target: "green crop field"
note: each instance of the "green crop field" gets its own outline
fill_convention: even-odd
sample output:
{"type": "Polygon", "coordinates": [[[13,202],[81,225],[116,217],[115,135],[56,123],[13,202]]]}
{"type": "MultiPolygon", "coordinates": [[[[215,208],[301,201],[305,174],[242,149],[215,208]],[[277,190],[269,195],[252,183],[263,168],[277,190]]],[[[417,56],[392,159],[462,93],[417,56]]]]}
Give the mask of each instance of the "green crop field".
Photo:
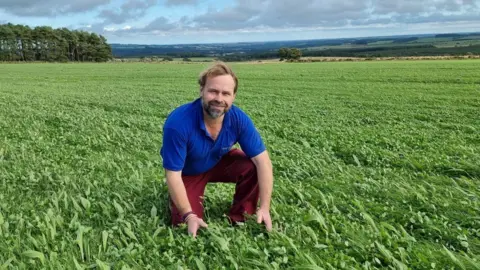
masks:
{"type": "Polygon", "coordinates": [[[231,203],[234,185],[207,185],[205,202],[207,229],[202,229],[196,239],[189,237],[185,227],[173,228],[168,225],[167,191],[159,154],[162,141],[162,124],[171,110],[198,97],[197,75],[210,63],[174,64],[0,64],[0,269],[480,269],[480,61],[462,60],[458,61],[413,61],[330,63],[232,64],[240,79],[236,104],[251,116],[264,139],[273,161],[275,180],[271,211],[274,229],[270,234],[252,218],[244,226],[230,227],[225,216],[231,203]]]}

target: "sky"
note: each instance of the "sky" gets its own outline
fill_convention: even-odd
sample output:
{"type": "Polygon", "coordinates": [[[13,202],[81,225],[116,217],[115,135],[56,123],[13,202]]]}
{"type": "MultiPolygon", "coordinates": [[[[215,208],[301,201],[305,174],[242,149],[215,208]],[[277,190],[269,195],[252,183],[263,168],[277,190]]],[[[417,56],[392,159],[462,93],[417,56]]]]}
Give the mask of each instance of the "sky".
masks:
{"type": "Polygon", "coordinates": [[[82,30],[94,32],[105,36],[109,43],[150,44],[172,44],[244,42],[284,40],[319,39],[433,33],[472,32],[480,32],[480,0],[228,0],[224,1],[204,0],[78,0],[74,1],[56,0],[0,0],[0,24],[5,23],[21,24],[33,27],[47,25],[55,28],[66,27],[72,30],[82,30]]]}

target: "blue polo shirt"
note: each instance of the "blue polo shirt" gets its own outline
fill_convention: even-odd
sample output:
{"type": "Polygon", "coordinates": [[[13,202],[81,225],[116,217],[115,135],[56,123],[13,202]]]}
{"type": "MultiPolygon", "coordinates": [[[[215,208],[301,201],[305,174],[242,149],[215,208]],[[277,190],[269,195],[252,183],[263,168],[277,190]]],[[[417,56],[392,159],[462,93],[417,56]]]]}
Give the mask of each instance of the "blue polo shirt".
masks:
{"type": "Polygon", "coordinates": [[[231,108],[224,116],[223,124],[220,133],[215,141],[210,136],[205,126],[203,117],[203,110],[200,97],[195,101],[182,105],[171,112],[168,116],[163,127],[163,143],[160,152],[163,162],[163,167],[168,170],[177,171],[181,170],[183,175],[195,175],[203,173],[209,170],[215,166],[225,154],[229,152],[234,144],[238,143],[247,156],[251,158],[263,152],[266,148],[260,135],[249,116],[239,108],[234,105],[231,108]]]}

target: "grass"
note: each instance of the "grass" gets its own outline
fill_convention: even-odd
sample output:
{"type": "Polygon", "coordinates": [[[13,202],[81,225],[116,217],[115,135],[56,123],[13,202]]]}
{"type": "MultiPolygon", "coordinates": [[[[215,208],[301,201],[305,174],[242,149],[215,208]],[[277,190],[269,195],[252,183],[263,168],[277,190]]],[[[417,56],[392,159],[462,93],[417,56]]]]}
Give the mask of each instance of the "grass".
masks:
{"type": "Polygon", "coordinates": [[[279,64],[261,65],[233,64],[240,78],[239,94],[236,103],[253,118],[270,152],[274,166],[275,184],[272,205],[274,232],[267,234],[262,226],[251,220],[244,226],[231,228],[225,217],[233,192],[233,185],[206,186],[206,222],[211,226],[195,239],[188,238],[185,228],[172,228],[168,225],[167,192],[158,152],[162,141],[162,123],[173,108],[198,97],[197,74],[210,63],[184,65],[130,64],[0,64],[0,269],[180,269],[367,269],[480,269],[480,263],[480,131],[480,98],[479,61],[463,60],[459,61],[415,61],[279,64]]]}

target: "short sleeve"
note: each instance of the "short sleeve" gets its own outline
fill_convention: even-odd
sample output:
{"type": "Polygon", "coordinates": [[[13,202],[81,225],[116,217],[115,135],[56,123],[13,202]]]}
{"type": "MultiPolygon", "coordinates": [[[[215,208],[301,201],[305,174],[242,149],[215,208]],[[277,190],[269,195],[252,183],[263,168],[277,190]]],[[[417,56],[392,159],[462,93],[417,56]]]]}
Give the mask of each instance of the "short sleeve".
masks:
{"type": "Polygon", "coordinates": [[[163,135],[163,145],[161,150],[161,154],[163,161],[163,167],[168,170],[175,171],[180,171],[183,169],[185,162],[187,150],[187,142],[185,136],[179,132],[174,129],[170,128],[165,128],[163,135]]]}
{"type": "Polygon", "coordinates": [[[254,157],[266,150],[264,143],[258,131],[254,125],[253,122],[246,114],[242,113],[239,120],[240,127],[239,128],[239,135],[238,142],[245,154],[250,158],[254,157]]]}

